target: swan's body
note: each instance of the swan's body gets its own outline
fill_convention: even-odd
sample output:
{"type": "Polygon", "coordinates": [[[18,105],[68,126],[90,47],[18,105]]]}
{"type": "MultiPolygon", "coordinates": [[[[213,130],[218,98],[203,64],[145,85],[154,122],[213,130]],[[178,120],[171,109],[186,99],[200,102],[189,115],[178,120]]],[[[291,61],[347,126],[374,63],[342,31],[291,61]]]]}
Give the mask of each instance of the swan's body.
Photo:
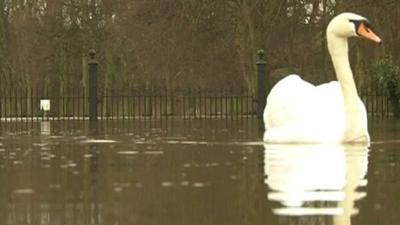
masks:
{"type": "Polygon", "coordinates": [[[315,86],[303,80],[298,75],[290,75],[278,82],[272,89],[267,98],[267,103],[264,113],[264,120],[265,126],[264,141],[272,143],[322,143],[329,142],[333,143],[348,142],[352,142],[369,143],[369,136],[367,126],[367,116],[365,107],[358,95],[354,81],[348,58],[348,50],[347,37],[362,35],[376,42],[380,42],[379,37],[372,33],[367,24],[367,20],[363,17],[350,13],[343,13],[333,19],[328,26],[327,31],[327,37],[328,47],[333,63],[338,81],[315,86]],[[361,28],[364,33],[359,33],[361,28]]]}
{"type": "MultiPolygon", "coordinates": [[[[315,86],[303,80],[298,75],[290,75],[280,81],[275,85],[267,99],[268,105],[274,107],[271,109],[267,107],[264,113],[264,120],[266,127],[266,131],[264,135],[264,140],[277,143],[308,143],[331,142],[339,142],[345,132],[346,124],[346,119],[342,94],[339,83],[335,81],[317,86],[315,86]]],[[[359,108],[363,110],[360,117],[364,126],[363,132],[367,130],[367,118],[365,108],[361,100],[358,101],[359,108]]],[[[363,134],[367,136],[368,132],[363,134]]]]}

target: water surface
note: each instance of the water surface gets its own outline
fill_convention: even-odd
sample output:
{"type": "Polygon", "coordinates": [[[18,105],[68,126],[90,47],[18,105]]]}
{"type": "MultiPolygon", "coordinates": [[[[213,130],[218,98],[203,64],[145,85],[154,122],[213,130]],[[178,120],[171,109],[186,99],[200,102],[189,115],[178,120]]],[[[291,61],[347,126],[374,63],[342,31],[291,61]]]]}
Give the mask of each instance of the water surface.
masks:
{"type": "Polygon", "coordinates": [[[2,123],[0,129],[0,225],[35,224],[178,224],[237,224],[290,225],[311,224],[358,225],[398,224],[400,217],[400,153],[398,149],[400,138],[400,125],[392,122],[374,121],[371,126],[372,146],[368,148],[356,146],[317,146],[307,145],[299,146],[263,145],[258,123],[253,120],[189,120],[183,121],[107,121],[99,123],[94,130],[88,124],[68,121],[33,123],[2,123]]]}

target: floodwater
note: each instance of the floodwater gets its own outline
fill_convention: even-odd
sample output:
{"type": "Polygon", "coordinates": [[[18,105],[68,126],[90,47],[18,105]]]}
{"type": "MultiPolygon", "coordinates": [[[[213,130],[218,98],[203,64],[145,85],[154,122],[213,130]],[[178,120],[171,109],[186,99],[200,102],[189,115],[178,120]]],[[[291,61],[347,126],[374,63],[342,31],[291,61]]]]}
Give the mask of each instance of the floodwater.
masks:
{"type": "Polygon", "coordinates": [[[369,149],[355,146],[263,145],[261,141],[262,134],[256,120],[131,121],[108,121],[97,123],[97,130],[85,123],[72,122],[0,123],[0,224],[9,225],[39,224],[44,225],[70,224],[95,225],[121,225],[126,224],[159,225],[242,225],[389,225],[400,224],[400,124],[389,121],[372,121],[370,127],[373,144],[369,149]]]}

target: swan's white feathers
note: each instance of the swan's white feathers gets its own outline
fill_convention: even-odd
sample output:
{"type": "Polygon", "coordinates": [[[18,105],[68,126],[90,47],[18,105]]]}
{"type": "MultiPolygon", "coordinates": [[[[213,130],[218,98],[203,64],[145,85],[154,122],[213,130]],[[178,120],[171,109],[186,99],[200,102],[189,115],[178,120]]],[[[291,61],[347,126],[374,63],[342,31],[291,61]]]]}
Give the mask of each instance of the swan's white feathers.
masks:
{"type": "Polygon", "coordinates": [[[337,133],[343,132],[345,124],[345,118],[341,93],[339,83],[335,81],[317,86],[315,86],[303,80],[297,75],[289,75],[277,83],[273,88],[267,98],[268,103],[264,111],[264,118],[266,131],[264,135],[264,140],[268,142],[281,143],[322,142],[330,142],[338,139],[337,133]],[[332,112],[336,112],[335,121],[330,118],[332,112]]]}
{"type": "Polygon", "coordinates": [[[267,128],[282,126],[288,125],[298,121],[299,118],[304,118],[303,116],[306,111],[306,107],[303,106],[304,102],[302,99],[303,97],[312,95],[313,89],[316,87],[307,82],[302,80],[298,75],[289,75],[283,79],[278,82],[273,88],[268,96],[267,101],[267,106],[264,111],[264,117],[266,124],[267,128]],[[297,112],[294,115],[293,112],[297,112]]]}

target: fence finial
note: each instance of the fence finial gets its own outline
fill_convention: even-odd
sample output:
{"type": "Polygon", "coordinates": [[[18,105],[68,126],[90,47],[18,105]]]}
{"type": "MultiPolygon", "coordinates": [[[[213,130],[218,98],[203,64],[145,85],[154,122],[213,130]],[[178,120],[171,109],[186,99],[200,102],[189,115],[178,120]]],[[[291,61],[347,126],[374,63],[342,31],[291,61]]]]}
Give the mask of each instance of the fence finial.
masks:
{"type": "Polygon", "coordinates": [[[89,57],[89,63],[93,63],[97,61],[95,59],[96,53],[97,52],[93,49],[90,49],[88,53],[89,57]]]}
{"type": "Polygon", "coordinates": [[[258,61],[261,62],[265,61],[264,60],[264,55],[265,53],[263,49],[259,49],[257,52],[258,57],[258,61]]]}

